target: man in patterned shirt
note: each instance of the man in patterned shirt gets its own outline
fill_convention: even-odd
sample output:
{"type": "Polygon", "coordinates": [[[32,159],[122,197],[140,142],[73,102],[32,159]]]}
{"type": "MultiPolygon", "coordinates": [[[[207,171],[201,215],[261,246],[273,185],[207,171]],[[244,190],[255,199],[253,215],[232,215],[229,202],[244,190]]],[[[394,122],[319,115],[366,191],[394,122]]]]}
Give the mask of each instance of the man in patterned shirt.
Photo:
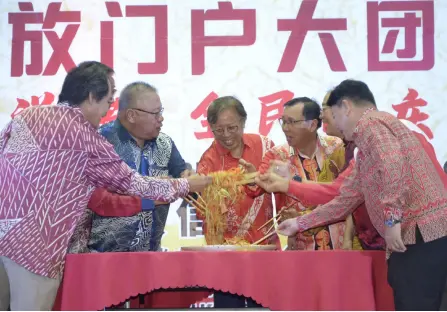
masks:
{"type": "Polygon", "coordinates": [[[345,80],[333,90],[327,105],[331,106],[336,125],[346,138],[355,142],[358,150],[354,172],[343,181],[339,196],[328,203],[317,208],[310,214],[283,222],[278,228],[279,232],[288,235],[345,218],[349,214],[364,200],[373,225],[385,239],[389,256],[388,280],[394,292],[395,309],[400,310],[439,310],[444,287],[447,276],[447,178],[437,159],[434,151],[429,144],[424,144],[413,132],[394,116],[377,110],[373,95],[365,83],[353,80],[345,80]]]}
{"type": "MultiPolygon", "coordinates": [[[[114,147],[116,152],[129,166],[145,176],[160,177],[189,177],[193,171],[187,169],[185,163],[172,139],[167,135],[160,132],[163,121],[163,108],[157,90],[152,86],[144,82],[134,82],[125,87],[122,91],[119,98],[119,111],[117,119],[101,127],[99,131],[114,147]]],[[[128,196],[124,196],[131,203],[140,205],[144,210],[137,215],[126,217],[104,217],[97,214],[93,214],[92,228],[88,248],[93,252],[120,251],[159,251],[161,248],[160,244],[169,210],[169,203],[160,202],[128,196]]],[[[97,189],[95,193],[103,193],[112,200],[119,201],[126,199],[108,192],[104,189],[97,189]]]]}
{"type": "Polygon", "coordinates": [[[98,62],[84,62],[70,71],[65,78],[60,96],[65,102],[57,105],[32,107],[21,112],[0,133],[0,310],[31,310],[51,310],[63,272],[69,238],[87,207],[87,203],[95,187],[106,187],[112,191],[162,201],[171,202],[192,192],[200,191],[211,182],[211,178],[197,176],[184,179],[157,179],[140,175],[123,162],[106,140],[97,133],[97,127],[113,101],[114,85],[112,69],[98,62]]]}

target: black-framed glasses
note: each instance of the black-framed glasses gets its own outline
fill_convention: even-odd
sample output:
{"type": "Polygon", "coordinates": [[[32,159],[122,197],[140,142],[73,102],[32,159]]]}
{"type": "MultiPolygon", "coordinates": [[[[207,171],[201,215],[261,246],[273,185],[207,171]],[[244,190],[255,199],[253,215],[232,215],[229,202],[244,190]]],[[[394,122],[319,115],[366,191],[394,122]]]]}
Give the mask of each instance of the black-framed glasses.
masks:
{"type": "MultiPolygon", "coordinates": [[[[231,134],[232,134],[236,133],[239,129],[239,126],[237,125],[234,125],[226,127],[227,132],[231,134]]],[[[220,136],[224,135],[225,131],[225,129],[223,128],[220,128],[216,129],[212,129],[212,131],[214,134],[215,135],[220,136]]]]}
{"type": "Polygon", "coordinates": [[[281,126],[288,125],[294,125],[298,124],[302,122],[309,121],[307,120],[285,120],[281,118],[279,118],[278,121],[281,126]]]}
{"type": "Polygon", "coordinates": [[[151,114],[155,116],[157,118],[161,117],[163,114],[164,108],[161,108],[160,111],[156,112],[152,112],[137,108],[131,108],[131,109],[146,113],[151,114]]]}

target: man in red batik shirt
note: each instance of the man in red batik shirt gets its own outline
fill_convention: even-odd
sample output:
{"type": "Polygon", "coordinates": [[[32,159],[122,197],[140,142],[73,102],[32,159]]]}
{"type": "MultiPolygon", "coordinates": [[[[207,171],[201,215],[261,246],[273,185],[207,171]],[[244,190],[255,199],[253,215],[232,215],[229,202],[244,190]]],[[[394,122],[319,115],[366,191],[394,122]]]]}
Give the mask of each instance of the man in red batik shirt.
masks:
{"type": "Polygon", "coordinates": [[[287,236],[318,226],[342,220],[364,200],[373,225],[385,239],[388,252],[388,280],[394,292],[395,306],[397,310],[439,310],[447,274],[447,192],[445,186],[445,176],[433,150],[423,144],[413,132],[394,116],[377,110],[373,95],[365,83],[353,80],[345,80],[333,90],[327,104],[332,110],[336,125],[347,140],[353,140],[358,149],[354,173],[344,180],[339,195],[330,202],[317,208],[307,215],[294,219],[287,220],[279,226],[278,231],[287,236]]]}
{"type": "MultiPolygon", "coordinates": [[[[124,163],[106,140],[97,133],[97,127],[113,101],[114,85],[112,69],[98,62],[84,62],[70,71],[65,78],[60,97],[64,102],[57,105],[33,107],[20,112],[0,133],[0,310],[32,310],[51,310],[63,272],[68,243],[74,229],[87,207],[87,203],[95,187],[105,187],[109,190],[156,200],[171,202],[192,192],[201,190],[212,182],[210,177],[198,177],[183,179],[158,179],[141,176],[124,163]]],[[[96,213],[107,215],[130,215],[136,212],[126,208],[102,210],[92,206],[96,213]]]]}
{"type": "MultiPolygon", "coordinates": [[[[272,141],[266,137],[256,134],[245,134],[244,131],[247,114],[241,102],[230,95],[216,99],[207,110],[207,119],[215,138],[212,144],[203,154],[197,166],[197,173],[202,174],[208,174],[214,172],[238,167],[240,162],[244,160],[251,162],[257,168],[260,164],[263,156],[274,145],[272,141]]],[[[237,237],[252,243],[264,237],[267,233],[269,226],[265,227],[258,231],[257,229],[273,216],[273,208],[270,194],[265,194],[254,199],[245,195],[240,201],[228,207],[225,213],[226,223],[224,238],[228,239],[237,237]]],[[[246,304],[246,298],[224,292],[214,292],[214,308],[244,308],[246,304]]],[[[272,238],[264,240],[263,244],[276,244],[280,246],[278,235],[274,235],[272,238]]],[[[202,215],[196,215],[205,222],[203,224],[205,237],[208,243],[210,238],[206,230],[207,225],[202,215]]],[[[248,297],[247,307],[255,307],[260,306],[248,297]]]]}

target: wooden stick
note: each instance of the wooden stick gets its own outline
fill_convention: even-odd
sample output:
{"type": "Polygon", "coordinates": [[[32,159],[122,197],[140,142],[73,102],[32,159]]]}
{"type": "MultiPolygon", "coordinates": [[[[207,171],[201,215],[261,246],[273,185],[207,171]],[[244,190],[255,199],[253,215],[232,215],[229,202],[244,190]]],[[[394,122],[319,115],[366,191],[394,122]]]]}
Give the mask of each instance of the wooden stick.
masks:
{"type": "Polygon", "coordinates": [[[186,197],[182,198],[190,205],[196,209],[200,210],[198,209],[200,208],[197,208],[195,204],[186,197]]]}
{"type": "Polygon", "coordinates": [[[205,211],[206,209],[206,207],[205,207],[196,201],[195,199],[188,195],[187,197],[188,199],[196,204],[195,206],[197,209],[198,207],[200,211],[201,210],[205,211]]]}
{"type": "Polygon", "coordinates": [[[293,202],[280,211],[276,216],[270,219],[256,230],[258,231],[280,216],[281,216],[282,212],[287,209],[291,207],[295,204],[296,204],[296,199],[295,202],[293,202]]]}
{"type": "Polygon", "coordinates": [[[257,229],[257,231],[258,231],[269,224],[271,222],[275,220],[275,219],[280,217],[281,213],[278,214],[274,217],[270,219],[257,229]]]}
{"type": "Polygon", "coordinates": [[[255,182],[255,180],[253,179],[246,179],[244,180],[235,182],[235,185],[242,185],[251,184],[255,182]]]}
{"type": "Polygon", "coordinates": [[[195,194],[197,195],[199,200],[206,206],[207,205],[205,201],[201,195],[199,194],[201,193],[196,192],[195,194]]]}
{"type": "Polygon", "coordinates": [[[275,233],[276,235],[276,231],[275,230],[265,236],[259,240],[253,243],[252,245],[257,245],[265,240],[270,237],[274,235],[275,233]]]}
{"type": "MultiPolygon", "coordinates": [[[[270,231],[271,231],[275,224],[275,221],[274,221],[271,226],[267,231],[268,234],[270,231]]],[[[280,222],[278,221],[280,220],[282,216],[280,214],[278,218],[276,221],[276,222],[280,222]]]]}

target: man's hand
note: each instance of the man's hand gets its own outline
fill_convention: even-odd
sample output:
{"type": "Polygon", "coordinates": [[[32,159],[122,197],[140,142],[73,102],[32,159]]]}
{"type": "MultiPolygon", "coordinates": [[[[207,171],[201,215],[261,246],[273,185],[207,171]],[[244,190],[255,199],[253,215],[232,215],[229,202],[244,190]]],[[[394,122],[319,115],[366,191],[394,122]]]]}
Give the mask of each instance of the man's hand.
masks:
{"type": "Polygon", "coordinates": [[[240,159],[239,162],[240,165],[244,168],[247,173],[253,173],[257,171],[255,166],[252,164],[248,162],[243,159],[240,159]]]}
{"type": "Polygon", "coordinates": [[[287,193],[289,186],[289,180],[286,179],[272,172],[267,172],[266,174],[262,174],[256,177],[255,178],[255,183],[265,190],[266,191],[270,193],[279,192],[283,193],[287,193]]]}
{"type": "Polygon", "coordinates": [[[292,179],[292,175],[289,169],[290,167],[288,162],[286,162],[278,160],[271,160],[270,163],[269,172],[272,172],[288,180],[290,180],[292,179]]]}
{"type": "Polygon", "coordinates": [[[386,226],[385,233],[385,239],[387,248],[392,251],[397,252],[402,252],[406,251],[406,248],[404,244],[402,238],[401,229],[401,225],[402,224],[398,223],[390,227],[386,226]]]}
{"type": "Polygon", "coordinates": [[[194,175],[195,173],[195,171],[188,169],[184,170],[180,175],[181,178],[187,178],[194,175]]]}
{"type": "Polygon", "coordinates": [[[190,187],[189,192],[193,193],[194,192],[201,192],[204,188],[212,183],[213,179],[209,176],[194,175],[187,178],[190,187]]]}
{"type": "Polygon", "coordinates": [[[277,231],[279,234],[290,237],[291,236],[295,236],[299,230],[296,218],[292,218],[294,219],[290,219],[286,220],[279,224],[277,231]]]}

